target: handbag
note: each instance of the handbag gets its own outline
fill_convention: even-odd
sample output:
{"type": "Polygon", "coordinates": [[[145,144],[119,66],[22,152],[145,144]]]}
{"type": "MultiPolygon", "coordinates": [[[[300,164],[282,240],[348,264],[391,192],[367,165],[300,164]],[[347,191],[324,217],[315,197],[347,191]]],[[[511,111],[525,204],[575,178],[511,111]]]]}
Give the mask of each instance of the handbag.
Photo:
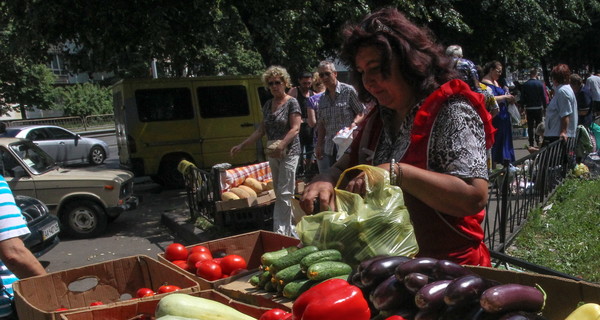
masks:
{"type": "Polygon", "coordinates": [[[517,107],[514,103],[512,103],[508,105],[508,111],[511,117],[511,123],[514,125],[519,125],[521,121],[521,116],[519,111],[517,107]]]}

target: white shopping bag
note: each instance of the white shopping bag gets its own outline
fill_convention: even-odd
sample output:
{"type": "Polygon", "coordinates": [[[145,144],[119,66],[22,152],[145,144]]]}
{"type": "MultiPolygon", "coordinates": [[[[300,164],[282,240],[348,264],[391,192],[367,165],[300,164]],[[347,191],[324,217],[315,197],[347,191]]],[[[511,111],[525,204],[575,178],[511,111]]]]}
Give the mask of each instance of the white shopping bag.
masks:
{"type": "Polygon", "coordinates": [[[343,128],[334,136],[333,141],[338,147],[338,153],[337,151],[336,162],[343,155],[346,150],[351,144],[353,140],[353,131],[354,131],[356,127],[350,128],[348,127],[344,127],[346,128],[343,128]]]}

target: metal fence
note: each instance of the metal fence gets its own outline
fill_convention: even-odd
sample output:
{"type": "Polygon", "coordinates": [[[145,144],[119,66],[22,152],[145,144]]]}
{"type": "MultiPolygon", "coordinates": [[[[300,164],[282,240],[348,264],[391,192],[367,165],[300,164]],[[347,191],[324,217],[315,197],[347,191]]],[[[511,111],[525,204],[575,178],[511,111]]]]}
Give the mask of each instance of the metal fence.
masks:
{"type": "Polygon", "coordinates": [[[577,278],[520,259],[508,256],[505,251],[524,225],[532,211],[543,206],[565,178],[568,172],[575,164],[575,139],[571,139],[567,142],[556,141],[538,151],[511,163],[506,162],[502,169],[490,175],[489,180],[489,198],[486,210],[487,214],[483,223],[486,244],[497,264],[508,263],[533,271],[541,273],[576,279],[577,278]]]}
{"type": "Polygon", "coordinates": [[[26,125],[56,125],[76,132],[80,132],[102,130],[115,130],[114,114],[104,114],[102,115],[93,115],[82,117],[72,116],[74,117],[67,117],[45,118],[35,119],[15,120],[6,122],[8,127],[26,125]]]}

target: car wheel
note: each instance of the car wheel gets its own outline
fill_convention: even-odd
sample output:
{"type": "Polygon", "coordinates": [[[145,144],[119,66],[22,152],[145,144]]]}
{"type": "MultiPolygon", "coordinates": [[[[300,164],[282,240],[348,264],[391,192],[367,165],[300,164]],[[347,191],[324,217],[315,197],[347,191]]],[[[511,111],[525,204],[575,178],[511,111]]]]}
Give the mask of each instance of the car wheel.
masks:
{"type": "Polygon", "coordinates": [[[97,237],[104,232],[107,226],[107,217],[103,209],[98,205],[92,201],[86,200],[81,200],[77,201],[74,201],[66,205],[60,217],[61,222],[65,232],[71,237],[80,239],[97,237]]]}
{"type": "Polygon", "coordinates": [[[99,146],[95,146],[91,148],[89,155],[89,163],[93,165],[99,165],[103,163],[105,161],[106,157],[106,153],[104,149],[99,146]]]}

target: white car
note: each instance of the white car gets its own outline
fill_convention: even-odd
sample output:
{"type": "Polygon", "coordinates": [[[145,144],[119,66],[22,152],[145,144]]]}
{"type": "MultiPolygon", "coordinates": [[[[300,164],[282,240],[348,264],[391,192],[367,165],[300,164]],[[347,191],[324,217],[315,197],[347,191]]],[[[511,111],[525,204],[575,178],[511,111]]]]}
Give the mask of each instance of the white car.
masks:
{"type": "Polygon", "coordinates": [[[32,141],[53,158],[58,164],[70,164],[87,162],[93,165],[98,165],[103,163],[109,155],[109,148],[106,142],[99,139],[83,137],[64,128],[58,126],[46,125],[25,125],[21,126],[7,127],[5,132],[0,135],[0,137],[9,137],[24,138],[32,141]]]}

